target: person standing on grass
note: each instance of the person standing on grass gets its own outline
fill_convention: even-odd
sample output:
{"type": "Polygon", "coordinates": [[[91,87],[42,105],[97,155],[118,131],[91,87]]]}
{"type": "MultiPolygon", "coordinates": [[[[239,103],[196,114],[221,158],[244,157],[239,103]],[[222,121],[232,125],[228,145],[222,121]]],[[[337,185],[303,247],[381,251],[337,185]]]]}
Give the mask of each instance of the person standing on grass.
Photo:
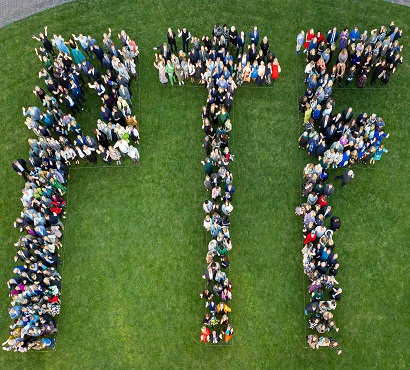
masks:
{"type": "Polygon", "coordinates": [[[297,44],[296,45],[296,55],[299,55],[300,53],[300,51],[304,43],[305,39],[305,34],[303,30],[301,30],[296,39],[297,44]]]}
{"type": "Polygon", "coordinates": [[[350,43],[356,43],[360,36],[360,32],[357,26],[352,30],[350,32],[349,37],[350,43]]]}
{"type": "Polygon", "coordinates": [[[31,173],[27,167],[27,164],[25,160],[20,158],[18,159],[17,159],[12,162],[12,166],[13,170],[17,172],[18,174],[19,175],[23,177],[26,182],[27,180],[27,175],[25,175],[31,173]]]}
{"type": "Polygon", "coordinates": [[[24,116],[29,115],[32,120],[38,122],[40,119],[41,112],[39,108],[34,106],[28,106],[27,111],[24,106],[23,108],[22,106],[22,111],[24,116]]]}
{"type": "Polygon", "coordinates": [[[166,71],[166,67],[164,63],[160,60],[158,60],[158,58],[157,54],[155,54],[156,58],[156,64],[154,61],[154,66],[157,70],[158,68],[159,75],[159,79],[162,84],[167,84],[168,80],[166,71]]]}
{"type": "Polygon", "coordinates": [[[232,339],[233,333],[233,328],[231,324],[228,324],[224,330],[224,338],[225,344],[228,344],[231,339],[232,339]]]}
{"type": "Polygon", "coordinates": [[[56,46],[59,51],[69,56],[70,54],[70,52],[67,46],[66,45],[64,40],[61,35],[58,35],[58,37],[55,33],[53,36],[52,42],[53,46],[56,46]]]}
{"type": "Polygon", "coordinates": [[[207,214],[209,215],[213,208],[213,205],[211,201],[207,200],[205,200],[203,204],[203,209],[206,213],[207,214]]]}
{"type": "Polygon", "coordinates": [[[327,34],[326,40],[329,45],[332,45],[336,43],[338,39],[339,35],[339,34],[336,27],[333,27],[333,29],[328,31],[327,34]]]}
{"type": "Polygon", "coordinates": [[[281,73],[281,68],[277,58],[274,58],[274,60],[271,64],[272,84],[274,87],[274,83],[279,76],[280,71],[281,73]]]}
{"type": "Polygon", "coordinates": [[[341,225],[341,221],[339,217],[335,216],[333,216],[330,221],[330,229],[334,232],[340,229],[341,225]]]}
{"type": "Polygon", "coordinates": [[[65,104],[67,108],[69,108],[74,117],[75,115],[76,117],[76,110],[78,113],[82,113],[80,112],[84,109],[81,105],[81,110],[80,107],[81,103],[79,100],[77,104],[76,102],[70,94],[67,94],[64,96],[59,100],[60,102],[65,104]]]}
{"type": "Polygon", "coordinates": [[[253,30],[251,31],[249,35],[250,43],[253,43],[257,47],[259,40],[260,34],[258,30],[257,26],[254,26],[253,30]]]}
{"type": "Polygon", "coordinates": [[[319,348],[318,343],[318,336],[315,334],[311,334],[306,337],[308,345],[313,349],[317,349],[319,348]]]}
{"type": "Polygon", "coordinates": [[[211,176],[211,175],[213,171],[212,162],[209,157],[206,157],[204,161],[201,161],[201,163],[204,167],[204,171],[206,175],[211,176]]]}
{"type": "Polygon", "coordinates": [[[111,160],[116,162],[116,165],[120,165],[121,163],[121,155],[116,149],[111,146],[109,146],[108,149],[111,160]]]}
{"type": "Polygon", "coordinates": [[[44,33],[39,32],[39,37],[37,37],[34,35],[33,34],[32,38],[43,43],[45,49],[54,57],[56,57],[56,54],[53,47],[53,44],[48,40],[47,35],[47,26],[45,26],[44,29],[44,33]]]}
{"type": "Polygon", "coordinates": [[[384,60],[376,64],[376,66],[372,74],[372,76],[370,84],[373,85],[375,84],[378,79],[383,77],[383,76],[386,72],[386,61],[384,60]]]}
{"type": "Polygon", "coordinates": [[[178,29],[178,37],[181,37],[182,39],[182,48],[184,52],[188,54],[189,50],[189,40],[191,39],[191,35],[189,31],[188,31],[186,27],[185,28],[184,26],[182,30],[178,29]]]}
{"type": "Polygon", "coordinates": [[[168,78],[172,86],[176,80],[175,79],[175,68],[173,64],[172,64],[170,60],[167,60],[167,63],[165,68],[167,75],[168,73],[168,78]]]}
{"type": "Polygon", "coordinates": [[[342,187],[344,187],[353,180],[354,176],[355,176],[353,170],[351,170],[347,169],[343,174],[343,175],[336,176],[335,179],[342,179],[342,187]]]}
{"type": "Polygon", "coordinates": [[[235,26],[231,26],[230,30],[229,31],[229,45],[231,45],[235,48],[237,47],[237,43],[238,33],[235,26]]]}
{"type": "Polygon", "coordinates": [[[121,138],[113,145],[114,149],[116,149],[118,148],[122,157],[125,158],[129,152],[129,146],[126,140],[121,138]]]}
{"type": "Polygon", "coordinates": [[[137,163],[139,167],[140,165],[140,156],[139,152],[137,148],[131,145],[130,144],[128,155],[133,163],[134,167],[137,163]]]}
{"type": "MultiPolygon", "coordinates": [[[[159,54],[162,58],[166,60],[170,60],[173,54],[169,45],[165,43],[164,43],[160,46],[152,48],[155,50],[159,50],[159,54]]],[[[158,61],[158,55],[156,54],[155,53],[156,61],[158,61]]]]}
{"type": "Polygon", "coordinates": [[[204,325],[201,329],[200,342],[209,342],[210,340],[210,335],[211,333],[209,328],[205,326],[204,325]]]}
{"type": "Polygon", "coordinates": [[[244,53],[244,49],[246,36],[244,32],[242,30],[237,38],[237,42],[236,46],[237,50],[236,54],[238,57],[239,53],[242,54],[244,53]]]}
{"type": "Polygon", "coordinates": [[[170,47],[171,52],[173,52],[177,53],[178,49],[177,50],[176,37],[176,33],[170,28],[168,28],[167,35],[168,44],[170,47]]]}

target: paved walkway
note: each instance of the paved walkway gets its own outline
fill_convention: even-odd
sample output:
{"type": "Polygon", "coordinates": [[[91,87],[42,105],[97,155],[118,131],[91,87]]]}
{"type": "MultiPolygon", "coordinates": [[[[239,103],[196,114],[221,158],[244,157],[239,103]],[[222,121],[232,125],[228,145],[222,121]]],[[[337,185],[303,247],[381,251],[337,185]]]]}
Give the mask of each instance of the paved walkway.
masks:
{"type": "Polygon", "coordinates": [[[41,11],[63,4],[73,1],[74,0],[0,0],[0,28],[19,20],[27,17],[41,11]]]}
{"type": "Polygon", "coordinates": [[[410,6],[410,0],[384,0],[386,1],[397,4],[408,6],[410,6]]]}

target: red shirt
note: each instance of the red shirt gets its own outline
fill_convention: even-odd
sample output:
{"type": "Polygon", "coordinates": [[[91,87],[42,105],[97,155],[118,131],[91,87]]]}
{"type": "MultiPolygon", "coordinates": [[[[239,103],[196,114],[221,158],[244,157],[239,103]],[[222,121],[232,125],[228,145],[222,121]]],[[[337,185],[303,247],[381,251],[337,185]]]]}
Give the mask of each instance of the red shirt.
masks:
{"type": "Polygon", "coordinates": [[[318,204],[322,207],[326,206],[328,203],[326,198],[323,198],[326,196],[322,195],[321,195],[318,200],[317,203],[318,204]]]}
{"type": "Polygon", "coordinates": [[[305,245],[316,240],[316,234],[312,233],[309,233],[306,237],[303,243],[305,245]]]}

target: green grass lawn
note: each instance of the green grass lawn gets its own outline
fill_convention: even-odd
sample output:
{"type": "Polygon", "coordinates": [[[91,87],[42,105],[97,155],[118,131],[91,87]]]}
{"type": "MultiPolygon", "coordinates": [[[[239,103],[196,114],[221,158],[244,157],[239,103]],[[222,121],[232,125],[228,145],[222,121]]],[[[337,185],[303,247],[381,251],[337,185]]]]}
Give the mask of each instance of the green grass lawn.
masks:
{"type": "MultiPolygon", "coordinates": [[[[74,32],[91,33],[98,41],[109,26],[115,34],[123,28],[136,39],[140,49],[140,101],[141,167],[75,168],[71,171],[62,274],[63,290],[57,347],[55,351],[23,354],[0,352],[0,369],[124,369],[128,368],[195,369],[219,366],[232,369],[279,368],[405,369],[409,364],[408,265],[408,150],[409,82],[408,51],[410,8],[373,0],[340,3],[295,1],[285,4],[276,1],[191,3],[185,0],[164,2],[86,1],[78,0],[0,29],[2,49],[0,110],[1,126],[0,237],[2,241],[0,280],[0,334],[5,341],[10,323],[7,313],[9,302],[6,280],[11,277],[13,245],[19,235],[11,226],[21,210],[19,199],[22,182],[11,169],[12,160],[27,153],[27,138],[31,136],[23,123],[20,106],[39,103],[32,93],[40,66],[33,49],[37,43],[29,38],[47,24],[51,35],[54,31],[65,36],[74,32]],[[294,215],[294,208],[300,201],[300,181],[302,168],[308,160],[306,153],[296,149],[302,120],[297,111],[297,100],[303,92],[303,62],[294,56],[295,39],[300,29],[354,26],[370,30],[393,20],[403,28],[404,61],[385,89],[334,89],[337,111],[351,105],[355,111],[374,112],[384,117],[391,135],[385,144],[389,151],[375,167],[357,167],[354,182],[342,190],[339,185],[330,203],[344,223],[335,240],[342,267],[337,278],[343,288],[343,298],[334,315],[341,332],[335,335],[344,351],[340,357],[333,351],[304,349],[306,319],[303,313],[307,285],[303,275],[300,240],[301,221],[294,215]],[[200,162],[203,158],[200,110],[206,99],[205,89],[161,85],[153,65],[153,47],[163,42],[168,25],[175,29],[184,25],[193,33],[209,33],[217,21],[249,31],[254,24],[266,35],[281,64],[282,74],[273,89],[241,88],[236,92],[233,123],[235,163],[234,171],[236,192],[231,232],[233,243],[230,274],[233,284],[232,318],[235,331],[232,347],[214,347],[198,343],[204,308],[199,296],[204,284],[201,276],[205,267],[206,236],[202,226],[203,174],[200,162]]],[[[98,114],[98,99],[91,92],[87,109],[78,119],[88,134],[95,127],[98,114]]]]}

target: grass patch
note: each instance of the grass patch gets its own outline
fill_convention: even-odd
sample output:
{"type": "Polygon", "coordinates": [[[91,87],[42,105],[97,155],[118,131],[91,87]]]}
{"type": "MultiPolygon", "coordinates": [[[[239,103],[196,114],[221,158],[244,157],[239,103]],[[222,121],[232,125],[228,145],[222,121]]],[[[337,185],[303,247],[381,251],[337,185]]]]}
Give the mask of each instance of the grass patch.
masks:
{"type": "MultiPolygon", "coordinates": [[[[9,164],[13,159],[27,152],[28,132],[23,124],[21,106],[38,102],[31,91],[38,82],[36,72],[40,67],[33,50],[36,43],[29,38],[47,23],[50,31],[66,35],[76,32],[90,33],[99,40],[109,26],[116,33],[123,28],[136,38],[141,51],[141,112],[141,168],[73,169],[69,192],[69,212],[64,254],[62,307],[57,350],[52,352],[19,354],[0,352],[0,368],[56,368],[61,369],[100,368],[205,368],[222,361],[227,368],[312,368],[318,365],[337,368],[405,368],[410,355],[403,345],[409,333],[405,311],[408,300],[404,277],[409,219],[407,211],[407,111],[409,70],[406,64],[408,53],[404,48],[404,63],[391,80],[389,90],[342,91],[335,88],[337,110],[352,104],[355,111],[373,111],[384,116],[391,136],[386,145],[389,151],[374,170],[358,170],[353,184],[332,198],[332,206],[344,223],[337,240],[342,267],[338,279],[343,287],[344,297],[334,316],[342,330],[337,335],[345,352],[339,357],[332,351],[305,351],[304,346],[305,318],[303,314],[305,290],[301,265],[299,220],[293,215],[294,206],[299,202],[299,176],[308,158],[296,148],[301,121],[297,115],[297,100],[303,89],[294,52],[295,38],[301,28],[359,25],[361,30],[393,20],[404,28],[403,44],[408,44],[409,9],[379,1],[355,1],[343,5],[294,1],[291,6],[266,1],[245,5],[239,2],[202,4],[196,8],[187,1],[154,4],[145,0],[135,3],[80,0],[31,17],[0,30],[3,49],[0,78],[3,89],[0,99],[2,155],[1,159],[0,205],[3,212],[0,222],[2,268],[0,272],[0,331],[5,339],[10,322],[6,313],[9,302],[5,282],[11,276],[13,246],[19,234],[10,226],[21,210],[19,202],[20,184],[9,164]],[[205,347],[198,342],[203,308],[198,296],[203,287],[204,250],[202,170],[199,161],[203,158],[200,108],[205,98],[205,90],[161,86],[153,65],[153,47],[163,40],[168,26],[176,28],[186,25],[191,32],[208,33],[217,20],[249,31],[255,23],[267,37],[281,63],[283,72],[274,89],[240,89],[235,96],[234,134],[235,138],[235,212],[232,217],[233,254],[230,277],[234,284],[233,317],[235,328],[235,344],[226,348],[205,347]]],[[[86,132],[91,132],[98,115],[97,101],[91,102],[79,121],[86,132]]]]}

